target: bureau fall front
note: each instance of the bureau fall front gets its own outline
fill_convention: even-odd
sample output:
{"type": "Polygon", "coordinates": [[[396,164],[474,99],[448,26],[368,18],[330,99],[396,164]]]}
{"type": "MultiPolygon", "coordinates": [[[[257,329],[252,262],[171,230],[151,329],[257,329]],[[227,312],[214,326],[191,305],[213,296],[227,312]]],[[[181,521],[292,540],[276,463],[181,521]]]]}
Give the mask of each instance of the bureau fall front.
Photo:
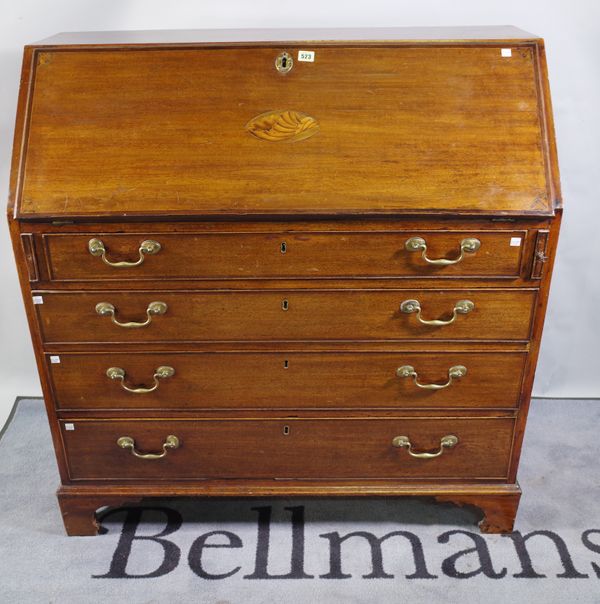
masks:
{"type": "Polygon", "coordinates": [[[61,479],[58,497],[68,535],[96,534],[95,510],[157,496],[423,496],[480,508],[482,531],[511,531],[521,492],[516,479],[561,217],[561,199],[543,40],[512,27],[358,30],[263,30],[61,34],[25,48],[16,126],[8,213],[17,264],[61,479]]]}

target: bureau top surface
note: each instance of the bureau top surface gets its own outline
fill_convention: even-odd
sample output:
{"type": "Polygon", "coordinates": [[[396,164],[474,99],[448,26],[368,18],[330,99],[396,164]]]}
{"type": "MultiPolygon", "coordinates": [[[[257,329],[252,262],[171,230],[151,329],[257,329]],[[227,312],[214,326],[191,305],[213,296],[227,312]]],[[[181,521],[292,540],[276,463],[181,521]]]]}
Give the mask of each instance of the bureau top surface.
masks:
{"type": "Polygon", "coordinates": [[[223,30],[187,32],[118,32],[59,35],[26,48],[17,124],[9,204],[18,218],[177,216],[304,216],[436,214],[551,215],[560,201],[551,117],[541,40],[514,27],[492,28],[432,28],[361,30],[223,30]]]}
{"type": "Polygon", "coordinates": [[[360,41],[367,42],[438,41],[501,40],[537,40],[538,36],[509,25],[500,26],[410,27],[335,28],[214,29],[164,30],[103,31],[95,32],[63,32],[37,42],[34,46],[71,45],[178,44],[266,43],[270,42],[293,41],[301,42],[310,41],[360,41]]]}

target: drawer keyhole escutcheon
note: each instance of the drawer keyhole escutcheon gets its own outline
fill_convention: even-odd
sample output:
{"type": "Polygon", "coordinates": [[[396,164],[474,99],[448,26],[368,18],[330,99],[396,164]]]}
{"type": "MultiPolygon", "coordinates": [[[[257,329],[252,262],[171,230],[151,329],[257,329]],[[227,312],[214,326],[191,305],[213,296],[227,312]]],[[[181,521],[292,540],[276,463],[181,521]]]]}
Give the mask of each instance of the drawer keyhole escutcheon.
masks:
{"type": "Polygon", "coordinates": [[[290,434],[290,429],[289,425],[285,425],[283,429],[283,433],[286,437],[287,436],[290,434]]]}
{"type": "Polygon", "coordinates": [[[284,51],[278,55],[275,61],[275,66],[278,72],[284,74],[289,72],[293,67],[294,62],[292,57],[289,53],[284,51]]]}
{"type": "Polygon", "coordinates": [[[408,436],[397,436],[393,439],[392,444],[394,447],[401,448],[406,448],[410,456],[421,459],[430,459],[438,457],[443,453],[446,448],[450,449],[456,446],[460,440],[454,435],[445,435],[440,440],[440,446],[438,451],[433,453],[427,452],[417,452],[413,451],[411,442],[408,436]]]}
{"type": "Polygon", "coordinates": [[[154,316],[163,315],[166,313],[168,308],[166,303],[159,301],[149,302],[146,311],[147,317],[145,321],[139,322],[121,322],[116,319],[116,309],[114,305],[108,302],[101,302],[96,305],[95,309],[97,314],[101,316],[109,316],[114,324],[120,327],[127,328],[139,328],[149,326],[154,316]]]}
{"type": "Polygon", "coordinates": [[[284,299],[281,304],[281,307],[283,311],[288,311],[289,307],[289,303],[287,299],[284,299]]]}
{"type": "Polygon", "coordinates": [[[281,254],[285,254],[287,251],[287,245],[285,241],[281,243],[280,248],[281,254]]]}
{"type": "Polygon", "coordinates": [[[126,268],[140,266],[144,261],[146,255],[153,255],[158,253],[161,249],[161,244],[153,240],[146,240],[141,243],[138,250],[139,258],[135,261],[112,261],[107,258],[107,249],[105,245],[100,239],[93,238],[88,241],[88,250],[91,255],[96,257],[100,257],[106,265],[117,268],[126,268]]]}
{"type": "Polygon", "coordinates": [[[430,259],[427,255],[427,245],[425,240],[421,237],[410,237],[405,243],[405,249],[410,252],[416,252],[421,251],[421,257],[427,263],[432,265],[443,266],[457,264],[465,258],[465,254],[473,254],[479,250],[481,246],[480,240],[473,238],[465,238],[460,243],[460,255],[453,259],[442,258],[440,259],[430,259]]]}
{"type": "Polygon", "coordinates": [[[475,304],[470,300],[460,300],[456,302],[453,309],[453,313],[451,318],[447,320],[436,319],[432,320],[427,320],[422,318],[421,313],[422,309],[419,301],[415,299],[410,299],[402,302],[400,306],[401,313],[410,314],[416,313],[418,321],[424,325],[435,326],[442,326],[449,325],[455,322],[459,314],[467,315],[475,309],[475,304]]]}
{"type": "Polygon", "coordinates": [[[418,381],[418,375],[413,366],[406,365],[398,368],[396,372],[396,376],[403,378],[412,378],[416,386],[423,389],[432,390],[440,390],[449,387],[455,379],[459,379],[463,377],[467,374],[467,367],[460,365],[450,367],[448,371],[448,378],[446,382],[442,384],[433,383],[429,384],[423,384],[418,381]]]}

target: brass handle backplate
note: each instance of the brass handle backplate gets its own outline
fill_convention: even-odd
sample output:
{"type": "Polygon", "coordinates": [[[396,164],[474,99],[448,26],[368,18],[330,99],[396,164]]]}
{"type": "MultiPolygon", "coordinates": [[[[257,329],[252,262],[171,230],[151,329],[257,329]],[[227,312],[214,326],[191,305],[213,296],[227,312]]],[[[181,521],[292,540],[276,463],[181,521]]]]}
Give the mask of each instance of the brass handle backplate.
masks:
{"type": "Polygon", "coordinates": [[[459,314],[467,314],[474,310],[475,304],[470,300],[460,300],[454,305],[452,318],[445,320],[439,320],[441,319],[430,320],[422,319],[420,301],[411,299],[402,302],[400,306],[401,312],[407,314],[417,313],[417,318],[419,322],[425,325],[436,326],[443,326],[453,324],[459,314]]]}
{"type": "Polygon", "coordinates": [[[117,441],[118,446],[124,449],[129,449],[134,456],[141,459],[152,460],[160,459],[165,457],[169,449],[175,449],[179,448],[180,444],[179,438],[173,435],[166,436],[166,439],[162,446],[162,453],[140,453],[135,448],[135,442],[133,438],[128,436],[122,436],[117,441]]]}
{"type": "Polygon", "coordinates": [[[106,372],[107,377],[113,380],[120,380],[121,386],[125,391],[136,394],[144,394],[154,392],[159,386],[159,380],[172,377],[175,373],[174,368],[169,366],[160,366],[155,371],[153,377],[154,381],[154,385],[150,387],[136,386],[138,387],[130,387],[125,383],[126,373],[121,367],[110,367],[106,372]]]}
{"type": "Polygon", "coordinates": [[[396,436],[392,441],[392,446],[399,448],[406,448],[410,456],[421,459],[429,459],[439,457],[443,453],[446,448],[450,449],[456,446],[460,440],[454,435],[445,435],[440,440],[440,447],[438,451],[432,453],[428,452],[416,452],[412,450],[412,444],[408,436],[396,436]]]}
{"type": "Polygon", "coordinates": [[[152,240],[143,240],[138,249],[139,257],[136,261],[112,261],[107,258],[107,250],[105,244],[99,239],[93,238],[88,241],[88,250],[91,255],[101,258],[104,263],[109,266],[119,268],[125,268],[139,266],[145,261],[145,255],[152,255],[156,254],[161,250],[161,246],[159,242],[152,240]]]}
{"type": "Polygon", "coordinates": [[[444,266],[456,264],[460,262],[465,258],[465,254],[472,254],[479,250],[481,246],[480,240],[473,238],[465,238],[460,243],[460,252],[459,256],[453,259],[442,258],[440,259],[431,259],[427,257],[427,245],[425,240],[421,237],[410,237],[405,243],[405,249],[410,252],[416,252],[421,251],[421,256],[428,264],[440,266],[444,266]]]}
{"type": "Polygon", "coordinates": [[[467,373],[467,367],[460,365],[450,367],[448,371],[448,379],[445,383],[441,384],[432,383],[428,384],[423,384],[418,381],[418,375],[413,366],[407,365],[398,368],[395,374],[399,377],[406,378],[413,378],[415,385],[422,389],[433,390],[440,390],[449,387],[452,383],[454,379],[458,379],[464,377],[467,373]]]}
{"type": "Polygon", "coordinates": [[[147,319],[142,322],[121,322],[116,319],[116,309],[113,304],[106,302],[101,302],[96,305],[95,309],[97,314],[101,316],[110,316],[113,323],[119,327],[128,328],[138,328],[148,326],[152,321],[153,316],[161,315],[165,314],[168,308],[166,303],[159,301],[149,302],[146,311],[147,319]]]}

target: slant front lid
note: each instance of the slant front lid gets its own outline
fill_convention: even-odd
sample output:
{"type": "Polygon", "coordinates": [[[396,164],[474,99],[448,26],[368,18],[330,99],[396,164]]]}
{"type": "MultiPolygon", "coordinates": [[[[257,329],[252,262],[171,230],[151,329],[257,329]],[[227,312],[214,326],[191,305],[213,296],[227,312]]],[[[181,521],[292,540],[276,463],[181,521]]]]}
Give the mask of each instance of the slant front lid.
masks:
{"type": "Polygon", "coordinates": [[[18,216],[163,215],[291,215],[382,214],[436,212],[496,214],[552,214],[554,201],[545,114],[550,106],[543,100],[544,78],[536,43],[337,43],[207,47],[188,45],[41,47],[34,50],[28,113],[22,113],[25,135],[16,195],[18,216]]]}

